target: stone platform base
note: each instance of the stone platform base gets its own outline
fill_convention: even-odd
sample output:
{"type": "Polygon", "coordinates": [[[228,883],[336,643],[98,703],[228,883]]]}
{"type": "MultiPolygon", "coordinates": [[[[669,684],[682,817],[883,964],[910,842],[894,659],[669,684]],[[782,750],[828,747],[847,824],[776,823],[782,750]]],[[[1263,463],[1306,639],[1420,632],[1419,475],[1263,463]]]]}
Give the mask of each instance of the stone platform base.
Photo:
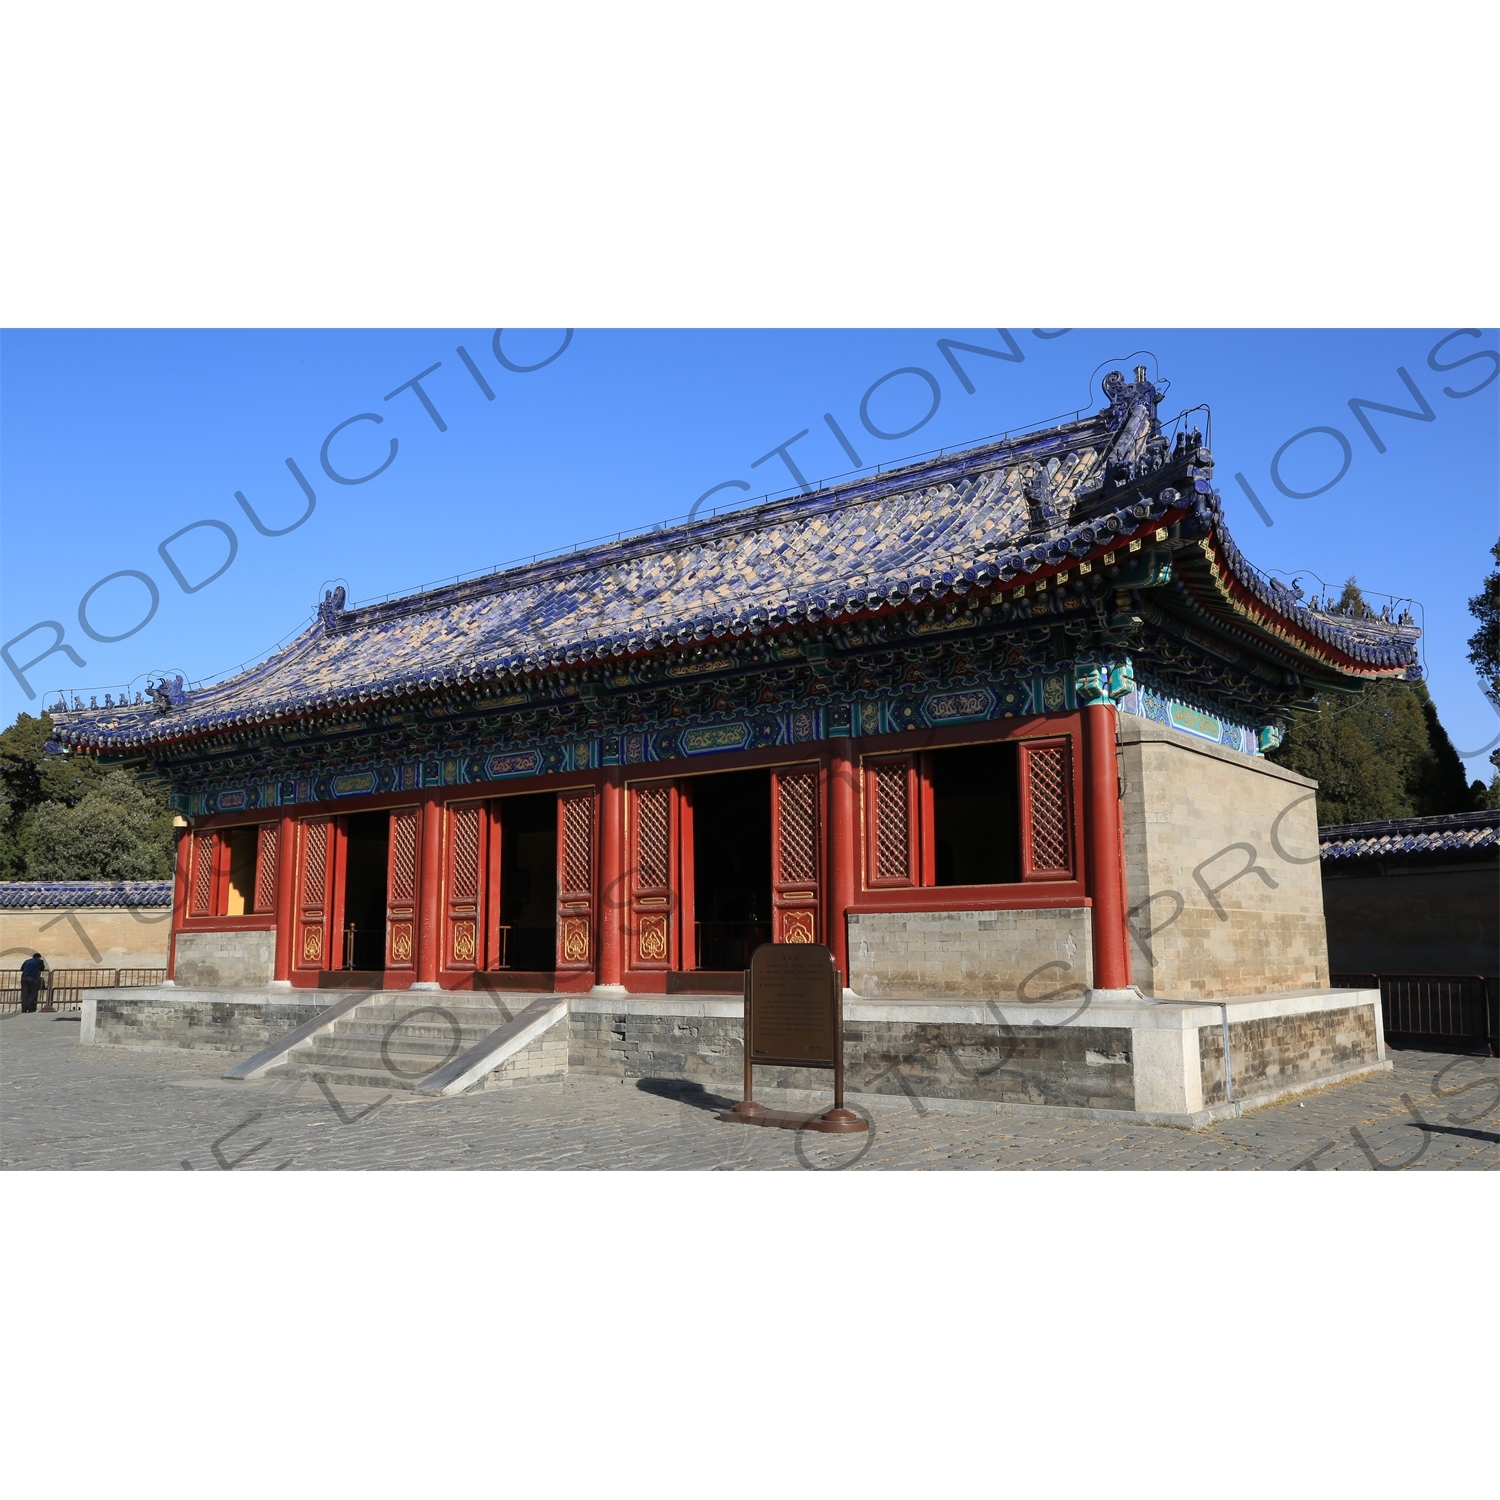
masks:
{"type": "MultiPolygon", "coordinates": [[[[845,1088],[851,1102],[868,1109],[901,1100],[918,1110],[994,1109],[1198,1128],[1302,1091],[1345,1081],[1388,1066],[1377,990],[1307,990],[1205,1002],[1090,997],[1056,1004],[939,1000],[872,1000],[845,993],[845,1088]]],[[[732,1100],[741,1097],[743,1001],[727,995],[578,995],[544,998],[568,1006],[529,1047],[558,1049],[566,1030],[568,1074],[696,1084],[732,1100]]],[[[309,1035],[325,1012],[316,1001],[262,992],[178,990],[85,991],[80,1042],[141,1047],[205,1047],[247,1055],[300,1027],[309,1035]]],[[[765,1066],[756,1070],[756,1096],[769,1104],[812,1104],[830,1094],[830,1072],[765,1066]]],[[[484,1042],[449,1063],[447,1069],[464,1089],[486,1086],[484,1042]]],[[[525,1060],[515,1048],[500,1048],[513,1069],[525,1060]]],[[[412,1010],[443,999],[425,994],[411,997],[412,1010]]]]}

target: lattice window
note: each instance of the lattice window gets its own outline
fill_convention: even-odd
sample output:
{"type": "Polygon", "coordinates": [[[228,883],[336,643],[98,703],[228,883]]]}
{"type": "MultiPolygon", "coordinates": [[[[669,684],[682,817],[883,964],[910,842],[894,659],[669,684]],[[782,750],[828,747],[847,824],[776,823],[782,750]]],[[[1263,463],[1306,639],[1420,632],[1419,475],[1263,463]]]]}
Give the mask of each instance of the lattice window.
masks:
{"type": "Polygon", "coordinates": [[[304,823],[304,857],[302,903],[306,906],[320,907],[325,899],[326,879],[327,829],[326,821],[304,823]]]}
{"type": "Polygon", "coordinates": [[[1060,746],[1035,748],[1028,753],[1030,822],[1029,836],[1030,866],[1035,873],[1068,870],[1068,824],[1067,761],[1064,748],[1060,746]]]}
{"type": "Polygon", "coordinates": [[[665,888],[669,883],[670,817],[670,789],[664,785],[639,789],[636,799],[637,825],[637,886],[641,889],[665,888]]]}
{"type": "Polygon", "coordinates": [[[419,815],[417,808],[400,809],[392,815],[390,835],[390,859],[388,901],[392,905],[409,905],[415,901],[415,889],[419,815]]]}
{"type": "Polygon", "coordinates": [[[214,834],[205,832],[193,834],[192,852],[193,881],[191,911],[193,915],[212,915],[215,842],[214,834]]]}
{"type": "Polygon", "coordinates": [[[259,827],[257,867],[254,906],[255,912],[272,912],[275,907],[275,899],[278,851],[279,846],[278,829],[275,824],[264,824],[259,827]]]}
{"type": "Polygon", "coordinates": [[[780,831],[779,842],[780,880],[782,884],[813,882],[817,876],[817,772],[811,771],[783,774],[780,778],[780,831]]]}
{"type": "MultiPolygon", "coordinates": [[[[453,808],[451,815],[451,883],[450,900],[457,902],[477,902],[479,883],[480,808],[476,803],[453,808]]],[[[472,945],[468,957],[472,958],[472,945]]]]}
{"type": "Polygon", "coordinates": [[[592,814],[592,797],[585,795],[564,798],[563,855],[563,886],[566,891],[576,893],[591,892],[592,814]]]}
{"type": "Polygon", "coordinates": [[[905,762],[876,765],[874,777],[876,812],[876,876],[883,879],[902,879],[908,877],[910,866],[908,787],[908,769],[905,762]]]}

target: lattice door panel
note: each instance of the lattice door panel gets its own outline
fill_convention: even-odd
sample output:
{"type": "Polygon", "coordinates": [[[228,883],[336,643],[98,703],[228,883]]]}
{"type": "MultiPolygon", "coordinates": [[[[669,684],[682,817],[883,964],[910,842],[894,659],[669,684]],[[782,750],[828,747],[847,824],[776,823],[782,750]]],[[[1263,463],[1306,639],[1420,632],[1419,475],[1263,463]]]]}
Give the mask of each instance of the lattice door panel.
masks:
{"type": "Polygon", "coordinates": [[[448,807],[446,815],[445,925],[444,964],[450,970],[466,971],[484,968],[483,935],[485,930],[483,872],[486,865],[486,842],[489,820],[483,803],[473,802],[448,807]]]}
{"type": "Polygon", "coordinates": [[[393,810],[390,815],[387,884],[386,969],[413,974],[416,968],[417,920],[416,910],[419,867],[420,808],[408,807],[393,810]]]}
{"type": "Polygon", "coordinates": [[[1072,878],[1074,871],[1072,772],[1069,741],[1060,740],[1022,744],[1019,755],[1019,772],[1021,780],[1023,880],[1056,880],[1072,878]]]}
{"type": "Polygon", "coordinates": [[[279,827],[275,824],[262,824],[258,830],[258,843],[255,888],[253,910],[256,914],[269,914],[276,910],[276,891],[279,837],[279,827]]]}
{"type": "Polygon", "coordinates": [[[813,765],[772,771],[773,942],[820,942],[821,872],[821,841],[819,767],[813,765]]]}
{"type": "Polygon", "coordinates": [[[678,966],[680,935],[678,888],[679,794],[676,785],[664,782],[629,787],[627,815],[631,918],[626,939],[629,967],[639,970],[665,970],[678,966]]]}
{"type": "Polygon", "coordinates": [[[189,912],[190,916],[207,916],[213,914],[218,839],[213,832],[203,831],[192,834],[190,850],[191,863],[190,867],[189,912]]]}
{"type": "Polygon", "coordinates": [[[296,888],[298,919],[294,951],[296,969],[318,970],[330,967],[333,961],[331,936],[335,829],[331,818],[302,819],[299,824],[297,881],[296,888]]]}
{"type": "Polygon", "coordinates": [[[865,848],[866,884],[873,888],[913,887],[918,884],[918,782],[915,756],[901,756],[868,760],[865,766],[865,848]]]}
{"type": "Polygon", "coordinates": [[[594,968],[593,878],[595,861],[595,792],[592,788],[558,794],[558,872],[557,969],[575,972],[594,968]]]}

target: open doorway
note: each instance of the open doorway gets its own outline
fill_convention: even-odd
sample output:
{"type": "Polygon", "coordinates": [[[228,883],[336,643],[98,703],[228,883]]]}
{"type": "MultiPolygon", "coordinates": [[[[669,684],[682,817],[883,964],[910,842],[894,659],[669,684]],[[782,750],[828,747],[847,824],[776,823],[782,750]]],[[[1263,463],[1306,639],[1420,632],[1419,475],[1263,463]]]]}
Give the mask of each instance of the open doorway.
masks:
{"type": "Polygon", "coordinates": [[[345,865],[343,969],[367,972],[382,971],[385,967],[390,813],[382,811],[351,815],[346,820],[346,854],[345,865]]]}
{"type": "Polygon", "coordinates": [[[558,798],[550,793],[502,798],[499,804],[502,845],[501,874],[501,944],[497,968],[536,973],[556,970],[558,798]]]}
{"type": "Polygon", "coordinates": [[[695,964],[702,971],[745,970],[755,948],[772,937],[771,773],[767,769],[696,776],[692,781],[694,869],[695,964]]]}
{"type": "Polygon", "coordinates": [[[1021,879],[1016,747],[1005,742],[954,747],[930,753],[933,798],[935,883],[940,886],[1016,883],[1021,879]]]}

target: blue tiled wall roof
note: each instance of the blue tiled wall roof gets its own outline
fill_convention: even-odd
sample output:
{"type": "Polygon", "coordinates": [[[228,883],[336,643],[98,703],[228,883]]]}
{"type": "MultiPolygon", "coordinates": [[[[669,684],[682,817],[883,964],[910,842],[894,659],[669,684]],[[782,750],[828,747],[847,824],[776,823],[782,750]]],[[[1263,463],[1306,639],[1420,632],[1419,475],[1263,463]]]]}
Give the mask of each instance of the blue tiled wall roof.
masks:
{"type": "Polygon", "coordinates": [[[1325,863],[1368,859],[1460,853],[1500,848],[1500,811],[1485,811],[1323,827],[1319,829],[1320,856],[1325,863]]]}
{"type": "Polygon", "coordinates": [[[172,881],[121,880],[117,881],[0,881],[0,908],[129,907],[169,907],[172,900],[172,881]]]}

